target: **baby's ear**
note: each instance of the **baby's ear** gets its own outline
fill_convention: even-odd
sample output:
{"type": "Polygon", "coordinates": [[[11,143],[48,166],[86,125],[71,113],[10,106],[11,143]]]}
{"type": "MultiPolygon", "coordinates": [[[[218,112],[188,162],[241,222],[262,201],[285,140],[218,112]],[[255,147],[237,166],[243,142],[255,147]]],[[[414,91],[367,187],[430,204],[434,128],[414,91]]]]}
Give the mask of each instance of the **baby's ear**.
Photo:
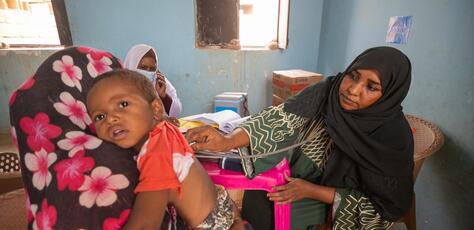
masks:
{"type": "Polygon", "coordinates": [[[160,115],[164,113],[164,107],[160,99],[154,99],[151,103],[152,108],[154,116],[155,115],[160,115]]]}

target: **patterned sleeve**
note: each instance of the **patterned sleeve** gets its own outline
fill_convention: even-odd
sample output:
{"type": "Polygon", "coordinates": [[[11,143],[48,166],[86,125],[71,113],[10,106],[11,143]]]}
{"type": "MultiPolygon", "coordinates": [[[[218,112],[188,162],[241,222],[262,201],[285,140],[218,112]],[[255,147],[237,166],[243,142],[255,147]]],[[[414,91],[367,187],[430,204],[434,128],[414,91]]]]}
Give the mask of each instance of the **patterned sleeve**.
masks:
{"type": "Polygon", "coordinates": [[[333,215],[333,230],[356,229],[366,230],[381,229],[389,229],[393,224],[393,222],[383,220],[381,216],[378,214],[370,200],[359,191],[345,188],[337,188],[335,197],[334,199],[332,217],[333,215]]]}
{"type": "MultiPolygon", "coordinates": [[[[250,151],[240,151],[241,155],[251,155],[256,156],[267,153],[289,146],[295,142],[301,128],[309,119],[284,111],[284,104],[282,104],[274,107],[270,107],[255,115],[239,126],[243,128],[248,135],[250,140],[250,151]]],[[[289,153],[288,151],[273,155],[259,158],[258,157],[243,161],[244,169],[247,176],[252,177],[273,167],[281,161],[289,153]]]]}

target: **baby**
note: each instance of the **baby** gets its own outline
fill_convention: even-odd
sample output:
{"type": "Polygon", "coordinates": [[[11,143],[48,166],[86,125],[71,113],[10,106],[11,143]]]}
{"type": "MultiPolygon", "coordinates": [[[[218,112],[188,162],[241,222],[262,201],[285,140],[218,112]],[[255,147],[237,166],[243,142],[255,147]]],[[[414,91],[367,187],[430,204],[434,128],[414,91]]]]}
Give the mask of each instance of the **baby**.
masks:
{"type": "Polygon", "coordinates": [[[137,166],[140,173],[138,185],[135,189],[136,199],[130,216],[124,228],[129,229],[158,229],[161,224],[165,211],[166,206],[170,204],[174,206],[181,217],[194,229],[243,229],[237,209],[225,190],[214,185],[200,163],[196,159],[192,150],[183,136],[176,127],[161,119],[163,112],[163,106],[152,84],[147,78],[136,72],[128,70],[114,70],[98,76],[87,96],[87,108],[97,130],[97,134],[101,139],[113,143],[122,148],[132,148],[139,152],[137,160],[137,166]]]}

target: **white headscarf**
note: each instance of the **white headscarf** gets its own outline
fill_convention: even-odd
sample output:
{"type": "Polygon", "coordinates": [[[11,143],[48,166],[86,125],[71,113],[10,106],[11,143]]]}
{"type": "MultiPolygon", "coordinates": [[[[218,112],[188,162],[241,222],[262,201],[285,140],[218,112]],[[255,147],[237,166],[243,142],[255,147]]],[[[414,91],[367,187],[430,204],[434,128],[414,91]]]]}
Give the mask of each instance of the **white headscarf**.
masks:
{"type": "Polygon", "coordinates": [[[156,50],[152,47],[148,45],[144,44],[140,44],[133,46],[128,52],[125,58],[124,64],[125,68],[132,70],[137,70],[138,65],[141,60],[145,55],[147,53],[151,50],[152,50],[155,56],[156,64],[158,70],[158,58],[156,50]]]}
{"type": "MultiPolygon", "coordinates": [[[[158,71],[158,58],[156,50],[152,47],[148,45],[144,44],[139,44],[132,47],[128,52],[125,58],[124,63],[124,67],[131,70],[138,70],[138,65],[141,60],[145,55],[147,53],[152,50],[155,56],[157,67],[158,71]]],[[[179,117],[182,110],[182,105],[177,95],[176,89],[174,87],[167,78],[165,78],[166,84],[166,94],[172,99],[172,103],[170,107],[169,114],[167,114],[171,117],[179,117]]]]}

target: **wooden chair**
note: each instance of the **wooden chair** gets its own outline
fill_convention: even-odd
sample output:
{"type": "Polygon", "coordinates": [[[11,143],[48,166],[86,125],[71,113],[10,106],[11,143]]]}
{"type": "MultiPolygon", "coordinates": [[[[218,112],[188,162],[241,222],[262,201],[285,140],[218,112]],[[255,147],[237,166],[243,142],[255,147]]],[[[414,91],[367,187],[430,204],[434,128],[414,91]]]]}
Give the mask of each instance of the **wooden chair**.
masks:
{"type": "MultiPolygon", "coordinates": [[[[431,122],[419,117],[412,115],[407,115],[405,116],[409,123],[413,133],[414,141],[414,169],[413,173],[415,182],[420,171],[422,166],[425,159],[431,155],[436,152],[443,146],[444,142],[444,137],[440,129],[436,125],[431,122]]],[[[416,201],[414,195],[412,205],[408,212],[403,216],[402,220],[405,224],[408,230],[416,230],[416,201]]]]}
{"type": "Polygon", "coordinates": [[[21,177],[19,162],[19,156],[17,153],[9,152],[0,152],[0,194],[2,194],[23,187],[23,183],[21,177]]]}
{"type": "Polygon", "coordinates": [[[19,158],[17,153],[5,152],[0,152],[0,208],[1,212],[0,219],[1,224],[0,229],[27,229],[27,223],[25,199],[25,195],[19,164],[19,158]]]}

